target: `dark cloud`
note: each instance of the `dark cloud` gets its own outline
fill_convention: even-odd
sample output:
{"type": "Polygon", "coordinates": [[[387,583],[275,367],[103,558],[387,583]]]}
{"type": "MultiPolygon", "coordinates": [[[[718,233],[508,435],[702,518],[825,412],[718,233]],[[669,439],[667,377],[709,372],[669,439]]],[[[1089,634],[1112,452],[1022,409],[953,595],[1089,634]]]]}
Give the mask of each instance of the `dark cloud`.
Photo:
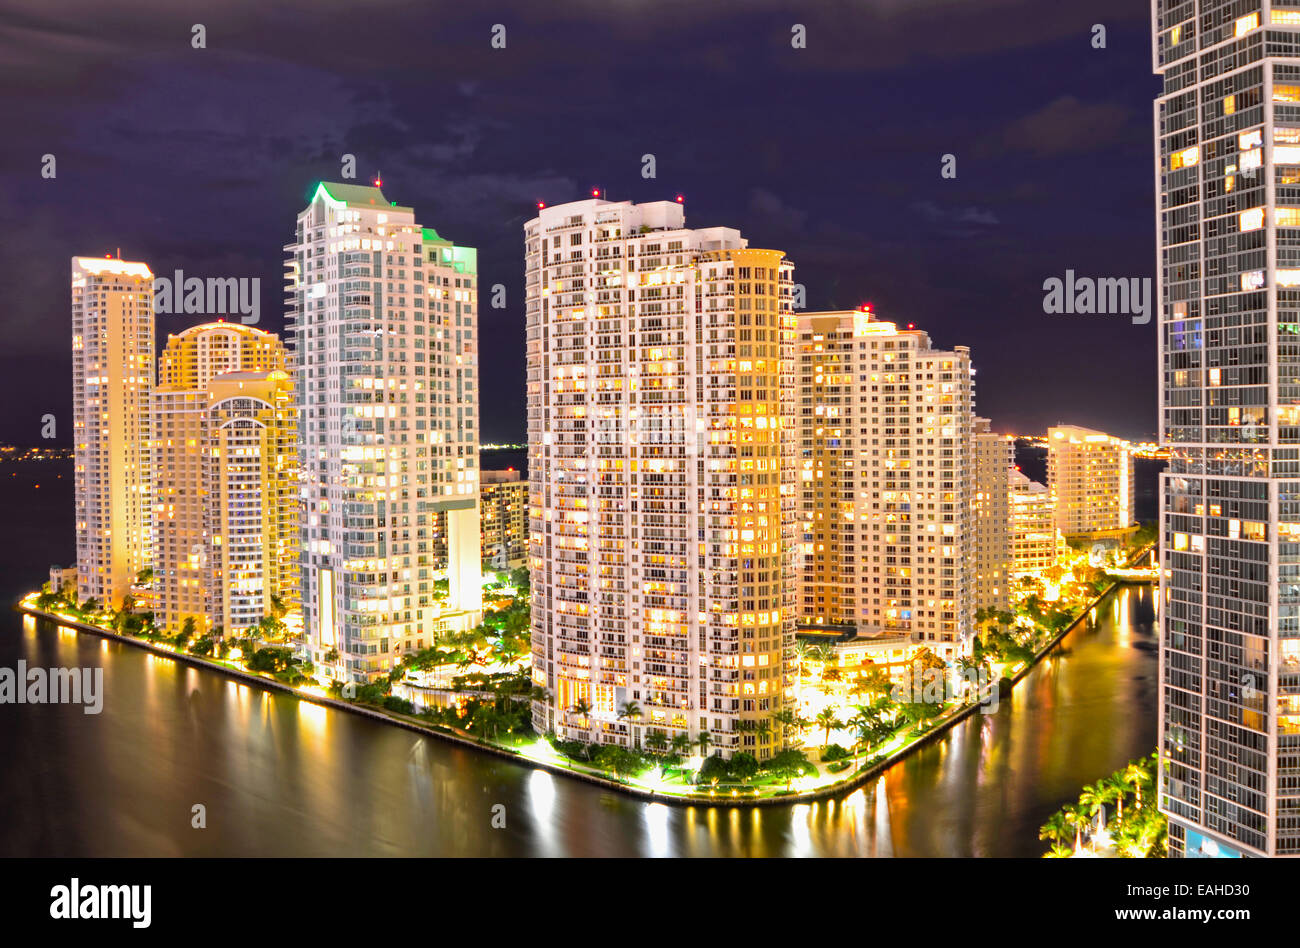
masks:
{"type": "MultiPolygon", "coordinates": [[[[462,4],[325,0],[221,4],[10,0],[0,32],[1,215],[12,237],[0,245],[0,278],[11,291],[0,314],[12,371],[0,372],[0,397],[57,407],[68,403],[68,257],[116,250],[169,270],[261,277],[265,328],[278,330],[282,247],[314,182],[338,177],[343,154],[354,154],[360,179],[382,171],[386,192],[444,235],[479,249],[482,284],[506,286],[509,307],[480,314],[494,344],[483,351],[483,432],[491,440],[517,439],[523,432],[522,226],[539,200],[554,204],[602,187],[611,199],[658,200],[685,194],[688,224],[736,226],[754,244],[789,252],[814,309],[871,300],[900,321],[927,329],[940,345],[972,345],[980,371],[980,411],[1009,426],[1047,425],[1084,400],[1123,433],[1148,433],[1154,425],[1153,334],[1118,343],[1093,326],[1041,318],[1041,280],[1065,267],[1118,274],[1153,256],[1149,107],[1151,91],[1147,13],[1131,0],[1097,0],[1085,9],[1033,0],[859,0],[798,5],[772,0],[596,0],[462,4]],[[1085,376],[1058,378],[1027,399],[1043,351],[1068,351],[1109,364],[1117,381],[1098,390],[1085,376]],[[1109,25],[1108,49],[1089,47],[1091,23],[1109,25]],[[807,26],[808,49],[790,48],[790,26],[807,26]],[[507,49],[489,47],[492,24],[507,25],[507,49]],[[958,178],[940,177],[940,157],[958,155],[958,178]],[[40,179],[40,158],[57,156],[58,179],[40,179]],[[190,48],[190,26],[207,26],[207,49],[190,48]],[[655,154],[658,177],[642,179],[640,158],[655,154]]],[[[23,419],[0,419],[0,437],[29,437],[23,419]]]]}

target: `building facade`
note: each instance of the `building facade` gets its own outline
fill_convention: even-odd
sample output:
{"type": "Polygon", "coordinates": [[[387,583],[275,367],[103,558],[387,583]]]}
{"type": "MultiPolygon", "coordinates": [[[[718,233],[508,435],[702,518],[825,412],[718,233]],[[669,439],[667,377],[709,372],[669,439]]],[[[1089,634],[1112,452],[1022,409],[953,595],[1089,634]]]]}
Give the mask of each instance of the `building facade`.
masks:
{"type": "Polygon", "coordinates": [[[1130,442],[1091,429],[1069,425],[1058,425],[1048,429],[1048,485],[1056,498],[1057,527],[1066,537],[1088,537],[1121,536],[1134,528],[1134,468],[1130,442]]]}
{"type": "Polygon", "coordinates": [[[297,438],[297,409],[291,372],[281,369],[227,373],[214,377],[209,384],[204,415],[202,473],[206,543],[204,579],[204,611],[210,628],[238,635],[270,617],[296,621],[300,613],[299,538],[299,462],[297,438]]]}
{"type": "Polygon", "coordinates": [[[648,729],[698,740],[703,731],[724,757],[744,750],[763,760],[783,747],[783,729],[774,716],[790,705],[793,670],[795,537],[794,322],[790,307],[792,265],[780,251],[753,249],[731,228],[687,229],[680,203],[635,204],[592,199],[540,210],[525,226],[533,675],[550,696],[532,706],[535,729],[591,742],[640,744],[648,729]],[[639,718],[622,714],[631,702],[639,706],[639,718]]]}
{"type": "Polygon", "coordinates": [[[1155,112],[1158,205],[1161,389],[1160,440],[1172,457],[1161,479],[1161,587],[1160,806],[1168,817],[1171,856],[1300,854],[1300,384],[1300,119],[1300,5],[1280,0],[1153,0],[1153,65],[1164,81],[1155,112]]]}
{"type": "Polygon", "coordinates": [[[481,617],[481,575],[478,500],[477,254],[418,224],[413,210],[388,201],[379,188],[322,182],[298,217],[294,242],[286,246],[287,317],[294,358],[302,475],[301,594],[305,640],[314,660],[336,678],[362,682],[392,669],[405,653],[430,646],[442,632],[474,625],[481,617]],[[444,561],[434,553],[438,512],[448,513],[448,551],[444,561]],[[448,591],[437,588],[445,577],[448,591]]]}
{"type": "Polygon", "coordinates": [[[1005,610],[1010,606],[1009,581],[1013,558],[1011,530],[1011,476],[1014,472],[1014,438],[992,431],[990,419],[976,418],[974,435],[976,488],[975,494],[976,558],[976,579],[975,600],[977,608],[1005,610]]]}
{"type": "Polygon", "coordinates": [[[78,600],[94,599],[103,606],[121,607],[139,573],[151,563],[151,489],[150,416],[154,353],[153,275],[146,263],[76,256],[71,263],[74,460],[78,600]]]}
{"type": "MultiPolygon", "coordinates": [[[[215,322],[191,327],[169,337],[158,362],[158,381],[152,396],[153,544],[153,597],[156,627],[173,635],[192,620],[193,631],[201,635],[215,628],[243,632],[247,625],[235,627],[214,619],[210,606],[217,591],[211,586],[214,554],[224,555],[219,539],[228,532],[212,508],[206,469],[213,452],[220,452],[219,431],[211,425],[211,387],[215,380],[229,373],[279,371],[283,376],[288,364],[287,350],[275,335],[241,324],[215,322]]],[[[276,584],[265,589],[266,595],[284,595],[284,586],[276,584]]],[[[270,482],[266,489],[276,493],[280,485],[270,482]]],[[[296,460],[287,473],[296,478],[296,460]]],[[[291,503],[286,512],[293,515],[296,505],[291,503]]],[[[274,450],[279,443],[275,439],[267,447],[274,450]]]]}
{"type": "Polygon", "coordinates": [[[1011,576],[1037,575],[1056,563],[1059,534],[1056,525],[1056,502],[1050,490],[1044,485],[1029,478],[1018,469],[1011,469],[1009,476],[1009,501],[1011,528],[1010,542],[1012,555],[1011,576]]]}
{"type": "Polygon", "coordinates": [[[498,570],[514,569],[526,565],[528,542],[528,482],[522,479],[518,470],[495,471],[481,471],[481,555],[484,563],[498,570]]]}
{"type": "Polygon", "coordinates": [[[863,310],[799,314],[798,325],[801,542],[800,624],[843,625],[908,634],[941,657],[952,660],[969,649],[976,598],[976,470],[973,372],[968,348],[934,350],[926,333],[876,319],[865,306],[863,310]]]}

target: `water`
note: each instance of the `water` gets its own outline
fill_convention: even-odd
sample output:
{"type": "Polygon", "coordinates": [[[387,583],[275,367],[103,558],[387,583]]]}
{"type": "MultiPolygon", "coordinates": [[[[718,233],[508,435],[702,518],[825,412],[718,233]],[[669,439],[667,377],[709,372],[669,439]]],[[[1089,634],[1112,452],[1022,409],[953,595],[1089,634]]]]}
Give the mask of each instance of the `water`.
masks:
{"type": "MultiPolygon", "coordinates": [[[[359,717],[251,688],[125,645],[0,612],[0,666],[98,666],[104,668],[105,710],[95,717],[74,706],[0,705],[0,856],[83,856],[264,855],[359,856],[764,856],[1036,856],[1043,850],[1035,831],[1052,811],[1076,798],[1080,787],[1154,748],[1156,685],[1152,590],[1126,586],[1065,640],[1063,650],[1028,675],[994,715],[974,715],[947,736],[889,771],[884,777],[836,800],[759,809],[652,805],[359,717]],[[206,807],[207,829],[190,827],[195,804],[206,807]],[[504,805],[505,828],[492,828],[495,806],[504,805]]],[[[17,478],[0,465],[0,499],[9,513],[0,550],[0,593],[7,602],[43,581],[48,563],[66,560],[71,544],[70,485],[42,465],[25,465],[17,478]]]]}

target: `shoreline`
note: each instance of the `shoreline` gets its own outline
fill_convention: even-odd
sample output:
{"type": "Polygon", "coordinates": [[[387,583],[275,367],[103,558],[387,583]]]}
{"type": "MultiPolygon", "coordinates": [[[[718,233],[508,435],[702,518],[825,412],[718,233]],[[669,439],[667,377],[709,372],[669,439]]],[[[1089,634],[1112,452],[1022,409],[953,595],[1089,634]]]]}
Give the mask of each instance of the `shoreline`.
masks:
{"type": "MultiPolygon", "coordinates": [[[[232,667],[206,658],[164,648],[154,643],[54,612],[45,611],[20,600],[13,607],[21,613],[134,646],[157,656],[171,658],[187,665],[220,674],[237,681],[339,711],[356,714],[469,749],[486,752],[514,763],[583,781],[645,801],[685,807],[734,807],[779,806],[836,798],[857,789],[912,754],[934,742],[982,707],[978,701],[956,708],[922,735],[869,767],[852,772],[842,780],[824,787],[763,797],[722,794],[691,794],[667,793],[622,782],[524,754],[519,751],[472,738],[442,726],[418,722],[379,709],[340,699],[307,693],[276,679],[232,667]]],[[[1009,679],[1013,688],[1100,604],[1124,583],[1117,579],[1080,609],[1074,620],[1040,649],[1026,666],[1009,679]]]]}

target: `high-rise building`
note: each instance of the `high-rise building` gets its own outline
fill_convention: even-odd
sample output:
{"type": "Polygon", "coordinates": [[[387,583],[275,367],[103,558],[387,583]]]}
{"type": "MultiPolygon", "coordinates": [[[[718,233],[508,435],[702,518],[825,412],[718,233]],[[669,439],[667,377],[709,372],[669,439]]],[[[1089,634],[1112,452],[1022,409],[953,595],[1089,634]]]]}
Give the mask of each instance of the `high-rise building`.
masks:
{"type": "Polygon", "coordinates": [[[298,217],[295,241],[287,246],[287,318],[293,347],[302,472],[301,592],[305,638],[315,660],[337,677],[362,681],[392,669],[404,653],[430,646],[443,632],[473,625],[482,615],[478,494],[477,254],[418,224],[412,209],[389,202],[379,188],[322,182],[298,217]],[[448,512],[448,550],[445,561],[435,555],[436,516],[448,512]]]}
{"type": "Polygon", "coordinates": [[[1055,564],[1059,536],[1056,526],[1056,503],[1051,491],[1043,484],[1033,481],[1016,468],[1009,473],[1009,501],[1011,525],[1012,577],[1037,574],[1055,564]]]}
{"type": "Polygon", "coordinates": [[[481,523],[482,545],[481,554],[484,562],[499,570],[518,568],[526,564],[528,541],[528,482],[521,479],[519,470],[506,470],[481,471],[481,523]]]}
{"type": "MultiPolygon", "coordinates": [[[[231,530],[219,516],[223,499],[209,494],[207,467],[222,458],[222,442],[229,432],[214,423],[212,385],[227,373],[278,372],[287,380],[287,353],[281,341],[272,334],[245,325],[219,322],[190,327],[169,337],[158,362],[158,382],[153,393],[153,604],[156,626],[175,634],[191,619],[197,634],[219,627],[228,632],[241,632],[262,617],[261,608],[243,611],[257,614],[253,621],[235,625],[214,617],[212,606],[231,593],[214,588],[211,571],[231,553],[220,542],[231,530]]],[[[265,571],[261,545],[244,581],[260,598],[285,595],[284,584],[275,582],[275,570],[265,571]]],[[[255,450],[269,452],[265,457],[292,482],[296,480],[296,460],[275,457],[282,444],[274,435],[255,450]]],[[[295,497],[284,512],[268,507],[265,540],[282,533],[274,527],[284,515],[293,516],[295,497]]],[[[263,498],[249,495],[231,508],[238,516],[262,508],[263,498]]],[[[266,490],[265,500],[281,499],[281,483],[252,484],[251,491],[266,490]]],[[[287,433],[292,447],[293,420],[289,417],[287,433]]],[[[231,464],[244,461],[226,458],[231,464]]]]}
{"type": "Polygon", "coordinates": [[[1007,610],[1010,604],[1008,583],[1012,562],[1010,493],[1011,475],[1014,471],[1014,441],[1011,436],[993,432],[990,419],[976,418],[974,435],[976,488],[974,498],[976,537],[976,578],[975,601],[977,608],[1007,610]]]}
{"type": "Polygon", "coordinates": [[[203,482],[207,549],[205,579],[205,611],[210,627],[237,634],[257,625],[263,618],[281,613],[296,621],[300,610],[299,556],[300,544],[297,415],[293,381],[288,370],[233,372],[214,377],[209,385],[204,424],[203,482]]]}
{"type": "Polygon", "coordinates": [[[795,590],[794,322],[790,306],[792,265],[779,250],[750,249],[738,231],[728,228],[687,229],[679,202],[632,203],[591,199],[543,209],[525,224],[533,675],[551,697],[532,706],[536,730],[589,741],[635,744],[652,728],[668,736],[709,734],[715,751],[769,757],[783,746],[783,727],[773,719],[791,702],[795,590]],[[640,707],[641,717],[620,716],[629,702],[640,707]]]}
{"type": "Polygon", "coordinates": [[[1069,425],[1058,425],[1048,429],[1048,485],[1057,500],[1057,527],[1065,537],[1118,537],[1135,530],[1133,457],[1130,442],[1091,429],[1069,425]]]}
{"type": "Polygon", "coordinates": [[[77,595],[80,600],[93,599],[106,606],[120,607],[140,572],[151,565],[151,524],[150,398],[153,385],[154,335],[153,276],[146,263],[76,256],[71,261],[74,463],[77,565],[77,595]]]}
{"type": "Polygon", "coordinates": [[[1159,805],[1168,817],[1171,856],[1300,854],[1300,384],[1300,190],[1300,10],[1288,1],[1153,0],[1153,65],[1164,81],[1156,106],[1161,384],[1160,440],[1171,456],[1161,480],[1160,750],[1163,763],[1159,805]]]}
{"type": "Polygon", "coordinates": [[[862,311],[807,312],[798,316],[798,361],[802,556],[799,612],[801,625],[850,625],[864,629],[904,632],[942,658],[953,659],[968,650],[976,605],[976,526],[975,517],[974,384],[969,349],[934,350],[926,333],[878,320],[864,307],[862,311]]]}

